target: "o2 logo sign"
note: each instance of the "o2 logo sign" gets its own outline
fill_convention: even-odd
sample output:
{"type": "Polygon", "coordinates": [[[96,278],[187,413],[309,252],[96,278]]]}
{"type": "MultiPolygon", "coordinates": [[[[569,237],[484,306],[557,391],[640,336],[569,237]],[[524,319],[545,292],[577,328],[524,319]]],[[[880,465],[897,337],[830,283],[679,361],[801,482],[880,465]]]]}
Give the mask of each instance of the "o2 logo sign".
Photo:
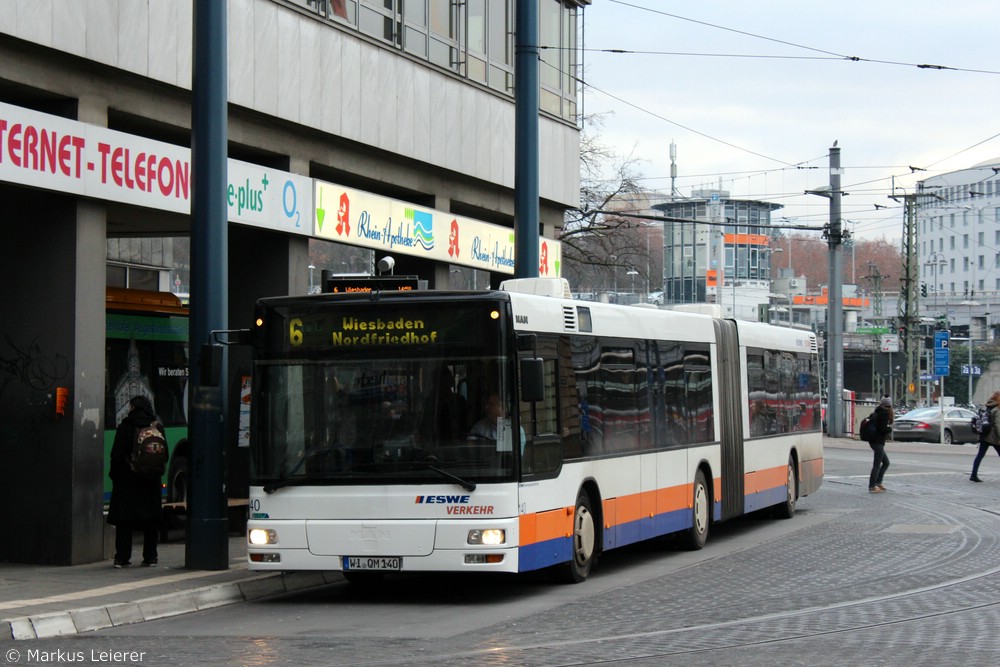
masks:
{"type": "Polygon", "coordinates": [[[298,204],[298,195],[295,184],[292,180],[286,180],[282,190],[282,207],[285,217],[292,222],[293,227],[297,228],[301,228],[301,215],[298,204]]]}

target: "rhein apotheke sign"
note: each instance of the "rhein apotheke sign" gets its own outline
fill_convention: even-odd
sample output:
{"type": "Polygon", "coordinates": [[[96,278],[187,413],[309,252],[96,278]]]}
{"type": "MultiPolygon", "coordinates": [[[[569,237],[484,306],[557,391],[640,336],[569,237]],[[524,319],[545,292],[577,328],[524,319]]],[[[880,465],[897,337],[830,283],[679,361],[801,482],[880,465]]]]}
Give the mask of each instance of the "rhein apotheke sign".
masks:
{"type": "MultiPolygon", "coordinates": [[[[381,196],[321,181],[315,181],[315,236],[343,243],[371,248],[378,251],[416,256],[503,274],[514,274],[515,235],[511,229],[381,196]]],[[[542,236],[539,248],[539,277],[559,277],[561,268],[561,243],[542,236]]]]}

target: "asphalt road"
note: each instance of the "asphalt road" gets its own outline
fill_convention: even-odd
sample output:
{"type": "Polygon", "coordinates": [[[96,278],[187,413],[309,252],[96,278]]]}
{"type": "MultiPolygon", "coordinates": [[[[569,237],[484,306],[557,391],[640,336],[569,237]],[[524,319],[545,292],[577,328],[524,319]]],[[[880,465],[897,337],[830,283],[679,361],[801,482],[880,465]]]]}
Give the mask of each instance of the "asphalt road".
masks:
{"type": "Polygon", "coordinates": [[[39,659],[29,663],[25,644],[18,664],[59,663],[58,656],[83,655],[82,664],[203,665],[894,665],[996,665],[1000,661],[1000,459],[994,454],[982,464],[982,485],[967,481],[974,447],[890,444],[889,492],[873,496],[866,491],[870,456],[864,444],[837,443],[827,448],[826,480],[820,492],[800,501],[795,518],[785,521],[755,516],[714,526],[708,546],[700,552],[684,552],[661,540],[606,554],[586,584],[555,585],[541,574],[519,577],[400,576],[381,589],[363,592],[343,582],[305,593],[258,601],[70,638],[30,642],[39,659]],[[92,651],[123,651],[121,661],[91,660],[92,651]],[[129,659],[124,652],[142,653],[141,659],[129,659]]]}

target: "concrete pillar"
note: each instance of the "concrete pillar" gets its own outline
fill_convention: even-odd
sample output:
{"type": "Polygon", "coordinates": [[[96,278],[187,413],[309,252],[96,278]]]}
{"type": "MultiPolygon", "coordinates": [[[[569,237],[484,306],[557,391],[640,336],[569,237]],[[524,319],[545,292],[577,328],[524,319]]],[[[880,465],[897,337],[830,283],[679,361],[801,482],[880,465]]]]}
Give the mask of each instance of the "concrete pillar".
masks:
{"type": "Polygon", "coordinates": [[[102,511],[105,306],[104,302],[106,213],[103,206],[52,193],[0,185],[0,197],[5,203],[4,243],[0,245],[0,280],[18,296],[7,301],[0,325],[0,470],[5,471],[5,483],[0,486],[0,505],[6,509],[5,539],[0,540],[0,560],[67,565],[96,561],[103,558],[103,522],[102,511]],[[69,393],[64,416],[56,415],[56,396],[61,388],[69,393]]]}

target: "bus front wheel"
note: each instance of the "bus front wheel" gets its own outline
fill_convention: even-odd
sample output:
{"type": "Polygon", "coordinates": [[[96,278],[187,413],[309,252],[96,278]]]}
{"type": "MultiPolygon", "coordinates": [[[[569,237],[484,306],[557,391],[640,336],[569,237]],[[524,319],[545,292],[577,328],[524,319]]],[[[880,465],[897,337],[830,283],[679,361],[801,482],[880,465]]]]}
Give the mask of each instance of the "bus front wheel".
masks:
{"type": "Polygon", "coordinates": [[[682,540],[684,548],[691,550],[700,550],[706,544],[709,532],[710,520],[710,510],[711,504],[705,476],[702,470],[697,471],[693,485],[692,507],[693,513],[691,525],[684,534],[682,540]]]}
{"type": "Polygon", "coordinates": [[[576,503],[573,520],[571,559],[560,567],[560,579],[567,583],[579,583],[584,581],[588,576],[594,561],[596,546],[596,529],[589,496],[585,490],[581,490],[576,503]]]}

